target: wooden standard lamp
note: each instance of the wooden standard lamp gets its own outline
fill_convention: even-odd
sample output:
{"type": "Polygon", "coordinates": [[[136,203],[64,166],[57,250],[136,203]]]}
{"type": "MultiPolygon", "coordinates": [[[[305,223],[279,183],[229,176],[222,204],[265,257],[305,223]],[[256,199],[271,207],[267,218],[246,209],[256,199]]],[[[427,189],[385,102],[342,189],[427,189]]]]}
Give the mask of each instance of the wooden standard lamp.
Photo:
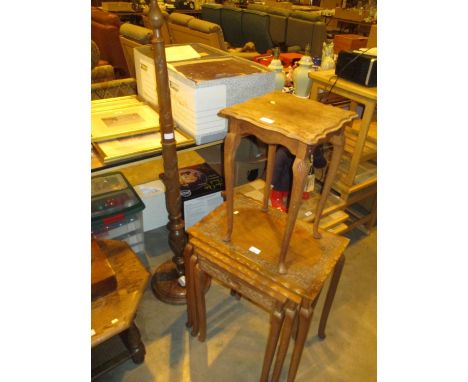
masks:
{"type": "Polygon", "coordinates": [[[162,155],[163,159],[166,206],[168,213],[169,244],[174,256],[156,269],[151,281],[151,285],[153,292],[157,298],[164,302],[172,304],[186,304],[185,277],[183,251],[187,241],[182,216],[182,202],[180,194],[180,187],[178,169],[178,163],[174,130],[166,59],[164,42],[161,33],[161,28],[164,22],[164,18],[156,0],[151,0],[150,5],[149,19],[153,30],[153,37],[151,43],[153,48],[159,109],[159,118],[162,142],[162,155]]]}

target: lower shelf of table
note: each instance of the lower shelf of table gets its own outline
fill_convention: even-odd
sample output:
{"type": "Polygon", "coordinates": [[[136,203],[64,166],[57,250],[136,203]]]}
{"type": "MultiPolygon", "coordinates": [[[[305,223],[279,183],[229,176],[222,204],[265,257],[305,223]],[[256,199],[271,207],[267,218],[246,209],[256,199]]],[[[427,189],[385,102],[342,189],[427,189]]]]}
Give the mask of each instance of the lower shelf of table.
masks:
{"type": "MultiPolygon", "coordinates": [[[[346,203],[338,196],[330,194],[327,200],[320,222],[320,228],[331,232],[338,233],[345,229],[342,225],[349,217],[343,210],[346,203]]],[[[316,208],[320,194],[319,183],[316,181],[316,192],[312,193],[309,199],[303,200],[299,211],[298,218],[303,221],[310,222],[314,221],[316,208]]],[[[236,187],[236,191],[246,196],[261,202],[263,199],[263,192],[265,184],[264,179],[258,179],[252,182],[236,187]]]]}
{"type": "Polygon", "coordinates": [[[377,181],[377,163],[373,161],[369,161],[359,164],[352,186],[347,184],[342,180],[346,179],[350,163],[347,158],[343,158],[340,164],[338,174],[338,179],[332,187],[345,201],[353,194],[369,188],[370,187],[376,187],[377,181]]]}
{"type": "Polygon", "coordinates": [[[119,336],[117,335],[91,349],[91,376],[93,380],[106,373],[121,364],[131,359],[131,354],[125,346],[119,336]]]}

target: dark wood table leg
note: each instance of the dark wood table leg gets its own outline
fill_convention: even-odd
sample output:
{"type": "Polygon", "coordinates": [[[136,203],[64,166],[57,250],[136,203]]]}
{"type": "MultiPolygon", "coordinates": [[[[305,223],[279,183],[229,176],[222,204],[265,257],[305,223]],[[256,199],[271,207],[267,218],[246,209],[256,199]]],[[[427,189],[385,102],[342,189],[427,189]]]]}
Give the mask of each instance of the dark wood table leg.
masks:
{"type": "Polygon", "coordinates": [[[146,351],[143,343],[141,340],[140,332],[134,322],[133,322],[129,328],[119,334],[124,344],[130,353],[132,359],[134,363],[139,364],[143,363],[144,361],[146,351]]]}
{"type": "Polygon", "coordinates": [[[326,179],[324,184],[322,190],[321,196],[317,205],[314,222],[313,229],[313,234],[314,238],[319,239],[321,238],[321,234],[318,231],[321,216],[332,185],[335,179],[341,158],[344,148],[345,139],[344,134],[344,128],[342,128],[339,133],[331,137],[330,141],[333,145],[333,150],[332,157],[330,162],[326,179]]]}
{"type": "Polygon", "coordinates": [[[282,324],[283,324],[284,315],[280,306],[270,316],[270,329],[264,358],[260,382],[267,382],[269,375],[272,363],[277,346],[282,324]]]}
{"type": "Polygon", "coordinates": [[[196,284],[197,282],[195,269],[197,264],[197,260],[198,260],[196,256],[192,254],[189,261],[190,261],[189,265],[191,282],[192,289],[193,307],[192,314],[193,312],[191,329],[192,327],[191,334],[193,336],[197,336],[199,332],[200,315],[198,303],[197,286],[196,284]]]}
{"type": "Polygon", "coordinates": [[[307,152],[298,153],[293,164],[293,183],[288,212],[288,218],[282,240],[279,259],[279,268],[278,270],[280,274],[284,274],[287,272],[285,262],[286,256],[290,241],[297,217],[302,200],[302,196],[304,189],[304,185],[306,177],[309,172],[311,164],[310,160],[308,157],[307,152]]]}
{"type": "Polygon", "coordinates": [[[285,317],[283,325],[281,332],[281,338],[279,346],[277,352],[271,382],[278,382],[280,377],[285,358],[291,337],[292,327],[295,317],[296,311],[296,307],[291,304],[285,308],[285,317]]]}
{"type": "Polygon", "coordinates": [[[274,171],[274,167],[276,155],[277,145],[269,144],[268,147],[268,153],[267,162],[266,175],[264,192],[263,205],[263,211],[268,211],[268,206],[269,198],[271,190],[271,185],[274,171]]]}
{"type": "Polygon", "coordinates": [[[327,321],[331,308],[334,298],[338,284],[340,279],[345,260],[344,253],[340,258],[335,266],[327,293],[326,298],[322,312],[319,325],[318,336],[322,339],[326,338],[325,330],[327,321]]]}
{"type": "MultiPolygon", "coordinates": [[[[203,288],[204,280],[204,272],[200,268],[198,263],[196,263],[194,269],[194,275],[195,291],[197,303],[198,329],[198,337],[199,341],[204,342],[206,338],[206,313],[205,296],[203,288]]],[[[192,330],[192,336],[194,333],[192,330]]]]}
{"type": "Polygon", "coordinates": [[[230,295],[235,298],[235,299],[239,301],[241,299],[242,295],[233,289],[230,290],[230,295]]]}
{"type": "MultiPolygon", "coordinates": [[[[233,198],[234,188],[234,179],[235,173],[234,163],[236,151],[240,142],[240,135],[234,132],[229,132],[226,136],[224,143],[224,165],[225,187],[225,191],[227,207],[227,232],[224,241],[228,242],[230,241],[233,227],[233,206],[234,202],[233,198]]],[[[233,128],[240,122],[236,120],[230,120],[229,123],[233,128]]]]}
{"type": "Polygon", "coordinates": [[[183,255],[184,257],[185,272],[186,286],[187,310],[187,321],[186,325],[189,329],[193,326],[194,318],[196,314],[195,307],[195,296],[193,282],[193,278],[190,264],[191,258],[193,251],[193,247],[189,242],[184,249],[183,255]]]}
{"type": "Polygon", "coordinates": [[[369,220],[366,224],[366,228],[369,230],[376,224],[377,216],[377,193],[375,196],[374,202],[373,200],[372,205],[370,213],[369,220]]]}

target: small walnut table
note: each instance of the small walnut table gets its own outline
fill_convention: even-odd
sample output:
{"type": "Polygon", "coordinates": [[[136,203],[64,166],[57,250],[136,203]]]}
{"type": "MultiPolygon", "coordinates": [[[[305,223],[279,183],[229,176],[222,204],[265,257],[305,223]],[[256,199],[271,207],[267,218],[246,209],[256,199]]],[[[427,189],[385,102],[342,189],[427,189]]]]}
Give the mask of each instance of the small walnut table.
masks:
{"type": "MultiPolygon", "coordinates": [[[[131,358],[136,364],[144,362],[145,348],[141,340],[140,333],[134,322],[135,314],[149,278],[149,273],[127,243],[119,240],[96,240],[100,250],[105,253],[117,279],[117,289],[99,298],[92,300],[91,313],[92,328],[91,335],[91,347],[93,348],[118,334],[128,350],[127,356],[120,355],[111,366],[114,366],[126,359],[131,358]]],[[[99,368],[92,371],[93,379],[107,370],[99,368]]]]}
{"type": "Polygon", "coordinates": [[[321,237],[318,228],[322,211],[336,174],[344,146],[344,127],[357,117],[355,113],[307,99],[302,99],[295,96],[277,91],[222,109],[218,114],[229,119],[228,133],[225,139],[224,158],[225,181],[227,208],[227,233],[223,240],[230,241],[233,229],[233,198],[234,176],[234,162],[236,151],[242,136],[254,135],[268,145],[268,156],[265,191],[264,193],[263,210],[268,212],[268,203],[277,145],[283,145],[296,157],[293,164],[293,184],[290,199],[288,218],[280,245],[281,249],[278,260],[278,271],[284,275],[287,271],[285,264],[289,245],[302,198],[305,181],[311,165],[310,157],[316,145],[329,141],[333,146],[333,152],[328,172],[317,207],[313,228],[313,236],[317,239],[321,237]]]}
{"type": "Polygon", "coordinates": [[[279,210],[272,210],[267,213],[261,210],[259,202],[241,195],[236,195],[234,221],[236,227],[229,243],[223,240],[227,227],[228,206],[225,202],[188,230],[189,240],[184,252],[186,270],[188,319],[187,326],[192,328],[191,334],[204,341],[206,337],[206,314],[204,284],[209,278],[214,278],[270,313],[270,330],[264,357],[260,381],[268,381],[273,360],[276,355],[271,381],[278,381],[292,334],[296,339],[289,368],[288,381],[294,382],[316,302],[327,278],[333,273],[319,325],[319,336],[324,339],[326,323],[344,262],[343,253],[350,240],[324,231],[320,240],[314,238],[308,223],[298,221],[293,229],[287,261],[288,273],[283,275],[277,272],[277,263],[281,242],[281,233],[287,225],[287,215],[279,210]]]}

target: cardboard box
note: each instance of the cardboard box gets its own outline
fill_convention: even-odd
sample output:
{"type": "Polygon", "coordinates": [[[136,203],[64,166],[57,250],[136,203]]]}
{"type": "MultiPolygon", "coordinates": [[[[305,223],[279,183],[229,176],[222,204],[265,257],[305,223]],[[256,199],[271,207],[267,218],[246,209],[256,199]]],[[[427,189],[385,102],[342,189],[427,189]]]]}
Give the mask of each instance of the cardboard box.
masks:
{"type": "MultiPolygon", "coordinates": [[[[206,163],[185,167],[179,169],[180,189],[183,205],[183,216],[185,224],[185,229],[190,227],[201,219],[223,202],[222,192],[224,189],[224,179],[212,168],[206,163]]],[[[159,178],[163,177],[162,173],[159,178]]]]}
{"type": "Polygon", "coordinates": [[[342,34],[340,35],[335,35],[334,40],[334,51],[337,55],[341,50],[356,50],[360,48],[366,47],[367,45],[368,38],[360,35],[352,34],[342,34]]]}

